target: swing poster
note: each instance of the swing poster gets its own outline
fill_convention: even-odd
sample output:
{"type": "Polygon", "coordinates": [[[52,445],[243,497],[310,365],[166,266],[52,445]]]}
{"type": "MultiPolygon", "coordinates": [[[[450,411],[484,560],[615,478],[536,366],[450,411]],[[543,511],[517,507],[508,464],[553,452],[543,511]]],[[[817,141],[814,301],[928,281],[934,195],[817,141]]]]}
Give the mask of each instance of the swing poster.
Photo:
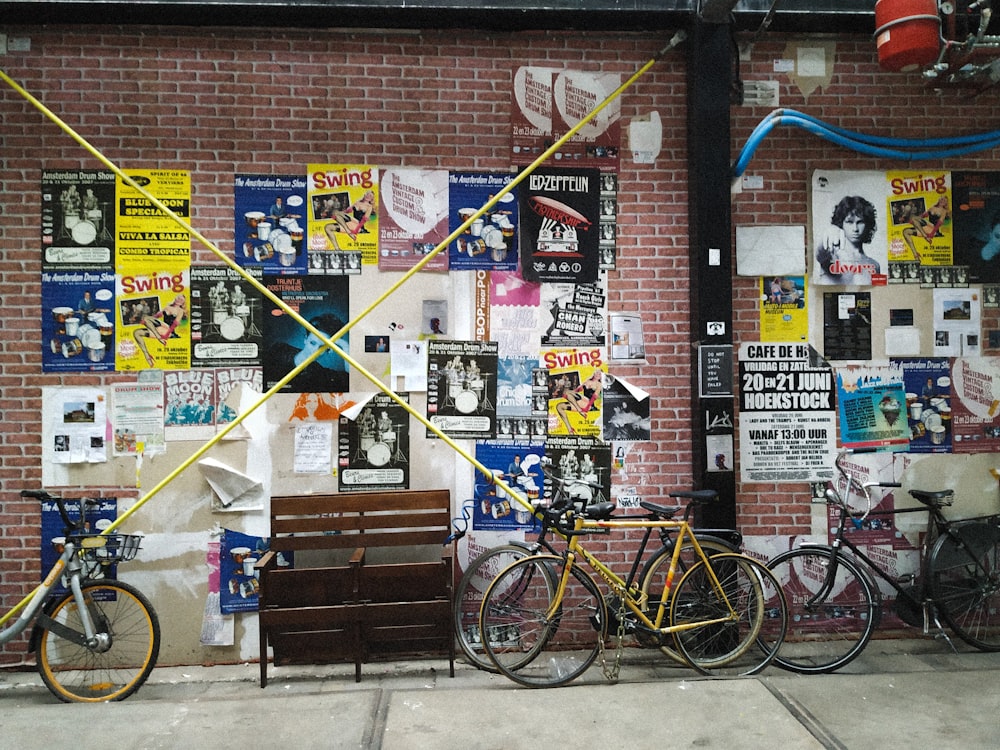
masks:
{"type": "Polygon", "coordinates": [[[308,169],[307,187],[308,209],[308,252],[313,253],[343,253],[360,259],[363,265],[375,265],[377,260],[379,229],[379,173],[375,166],[363,165],[309,164],[308,169]]]}
{"type": "Polygon", "coordinates": [[[154,270],[145,263],[130,268],[116,277],[116,305],[115,314],[117,337],[115,352],[115,363],[117,371],[132,371],[148,369],[172,370],[187,369],[191,366],[190,325],[190,288],[188,267],[184,267],[171,271],[154,270]]]}
{"type": "Polygon", "coordinates": [[[605,351],[601,348],[555,348],[541,351],[541,365],[548,370],[549,386],[548,417],[549,435],[571,435],[576,434],[600,438],[602,433],[603,393],[603,382],[607,372],[607,360],[605,351]]]}
{"type": "Polygon", "coordinates": [[[888,190],[888,200],[886,222],[889,226],[889,262],[915,261],[924,266],[950,266],[953,262],[953,219],[951,207],[951,172],[933,170],[928,172],[890,171],[885,174],[888,190]]]}
{"type": "MultiPolygon", "coordinates": [[[[427,417],[432,424],[453,439],[491,439],[496,437],[496,422],[498,342],[479,341],[428,340],[427,417]]],[[[428,430],[428,438],[435,435],[428,430]]]]}
{"type": "Polygon", "coordinates": [[[113,263],[115,228],[115,176],[112,172],[80,170],[42,171],[41,196],[41,246],[43,250],[42,264],[45,269],[76,267],[94,268],[102,265],[110,267],[113,263]]]}
{"type": "MultiPolygon", "coordinates": [[[[409,413],[386,393],[376,393],[358,414],[356,419],[351,419],[342,413],[339,419],[338,446],[338,486],[340,492],[386,491],[403,490],[409,487],[410,462],[409,435],[409,413]]],[[[408,393],[397,394],[405,403],[409,403],[408,393]]]]}

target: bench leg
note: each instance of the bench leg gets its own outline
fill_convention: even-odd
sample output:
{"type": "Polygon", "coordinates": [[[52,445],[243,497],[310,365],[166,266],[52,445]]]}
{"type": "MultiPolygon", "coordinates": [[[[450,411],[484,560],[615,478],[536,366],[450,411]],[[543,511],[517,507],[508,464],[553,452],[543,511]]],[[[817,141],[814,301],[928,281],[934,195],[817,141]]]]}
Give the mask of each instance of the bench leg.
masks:
{"type": "Polygon", "coordinates": [[[264,628],[260,626],[259,645],[260,688],[265,688],[267,684],[267,636],[264,628]]]}

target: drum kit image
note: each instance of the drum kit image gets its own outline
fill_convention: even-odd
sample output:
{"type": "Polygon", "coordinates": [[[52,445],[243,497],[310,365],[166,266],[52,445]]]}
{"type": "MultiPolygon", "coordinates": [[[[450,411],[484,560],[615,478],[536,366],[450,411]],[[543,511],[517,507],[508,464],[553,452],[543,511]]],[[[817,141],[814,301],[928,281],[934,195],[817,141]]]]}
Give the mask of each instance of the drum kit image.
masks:
{"type": "Polygon", "coordinates": [[[52,354],[61,354],[63,358],[70,359],[85,353],[87,360],[94,363],[103,362],[107,351],[111,348],[114,330],[112,321],[108,319],[106,310],[94,311],[80,311],[67,306],[52,308],[51,313],[56,326],[56,335],[50,339],[49,345],[52,354]]]}
{"type": "Polygon", "coordinates": [[[247,296],[239,284],[234,284],[231,291],[221,281],[209,289],[210,319],[206,332],[207,335],[217,335],[226,341],[235,342],[247,337],[261,336],[261,332],[255,323],[252,305],[260,303],[260,300],[247,296]]]}
{"type": "Polygon", "coordinates": [[[359,437],[358,449],[354,456],[355,460],[365,460],[372,468],[381,468],[390,463],[403,463],[407,461],[406,457],[400,446],[400,434],[403,426],[394,423],[383,410],[377,419],[373,409],[366,409],[359,419],[359,437]]]}
{"type": "Polygon", "coordinates": [[[78,245],[90,245],[99,239],[103,241],[111,241],[112,237],[108,229],[105,219],[110,203],[106,201],[99,202],[92,189],[88,188],[86,194],[81,196],[75,185],[70,185],[59,195],[63,218],[59,239],[70,239],[78,245]]]}
{"type": "Polygon", "coordinates": [[[468,365],[463,365],[460,357],[455,356],[442,371],[447,383],[446,390],[447,396],[442,404],[446,408],[453,408],[460,414],[469,415],[494,409],[487,393],[487,379],[491,374],[480,371],[475,359],[470,360],[468,365]]]}

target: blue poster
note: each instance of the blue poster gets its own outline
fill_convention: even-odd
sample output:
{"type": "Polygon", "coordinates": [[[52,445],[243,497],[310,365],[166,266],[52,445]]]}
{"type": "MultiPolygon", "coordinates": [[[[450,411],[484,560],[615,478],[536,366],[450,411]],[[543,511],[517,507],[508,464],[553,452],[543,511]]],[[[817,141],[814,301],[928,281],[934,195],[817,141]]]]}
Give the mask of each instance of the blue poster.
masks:
{"type": "Polygon", "coordinates": [[[896,361],[888,366],[850,366],[837,370],[837,395],[841,442],[844,447],[895,450],[906,450],[909,444],[910,431],[905,412],[906,404],[902,367],[896,361]]]}
{"type": "Polygon", "coordinates": [[[910,431],[909,451],[913,453],[944,453],[952,451],[952,430],[950,362],[948,358],[893,359],[902,367],[904,380],[906,420],[910,431]]]}
{"type": "MultiPolygon", "coordinates": [[[[515,442],[477,441],[476,446],[476,459],[492,470],[493,475],[518,492],[519,496],[529,504],[539,499],[544,489],[544,479],[541,469],[541,462],[544,455],[544,442],[515,442]]],[[[476,472],[475,491],[476,501],[473,516],[472,528],[478,530],[518,530],[535,528],[536,521],[525,505],[485,477],[481,472],[476,472]]]]}
{"type": "Polygon", "coordinates": [[[289,274],[306,274],[307,256],[304,238],[306,225],[306,185],[305,176],[238,174],[234,179],[235,231],[235,261],[242,266],[260,266],[266,275],[289,274]]]}
{"type": "Polygon", "coordinates": [[[42,272],[42,363],[44,372],[91,371],[112,371],[115,367],[114,344],[115,275],[112,269],[104,270],[54,270],[42,272]]]}
{"type": "MultiPolygon", "coordinates": [[[[516,270],[518,263],[518,203],[515,189],[505,195],[489,211],[470,225],[470,227],[449,246],[449,267],[453,270],[516,270]]],[[[514,178],[513,174],[493,173],[450,173],[449,178],[449,233],[454,232],[514,178]]]]}
{"type": "MultiPolygon", "coordinates": [[[[62,553],[61,543],[65,537],[65,525],[55,502],[42,502],[41,513],[41,573],[43,577],[49,572],[62,553]]],[[[117,517],[117,498],[93,498],[96,504],[88,505],[86,514],[87,522],[85,533],[97,533],[108,527],[117,517]]],[[[111,564],[92,572],[89,578],[116,579],[117,565],[111,564]]],[[[74,522],[80,518],[80,499],[65,499],[64,504],[70,517],[74,522]]],[[[59,581],[52,589],[52,593],[61,593],[67,590],[59,581]]]]}
{"type": "Polygon", "coordinates": [[[244,534],[224,528],[221,539],[220,558],[220,607],[223,614],[258,610],[258,601],[259,583],[253,567],[268,549],[268,539],[244,534]]]}

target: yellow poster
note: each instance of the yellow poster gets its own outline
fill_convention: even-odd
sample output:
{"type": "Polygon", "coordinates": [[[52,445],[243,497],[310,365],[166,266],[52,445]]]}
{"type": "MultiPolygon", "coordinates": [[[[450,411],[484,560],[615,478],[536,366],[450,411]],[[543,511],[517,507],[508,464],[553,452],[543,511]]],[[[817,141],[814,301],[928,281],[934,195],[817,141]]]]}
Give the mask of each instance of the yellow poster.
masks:
{"type": "Polygon", "coordinates": [[[598,437],[602,435],[603,386],[607,371],[607,356],[603,348],[556,348],[542,351],[541,365],[548,370],[549,395],[548,406],[548,434],[553,435],[575,434],[598,437]]]}
{"type": "Polygon", "coordinates": [[[116,328],[117,332],[115,362],[117,371],[132,371],[153,368],[167,370],[188,369],[190,365],[190,292],[189,268],[185,267],[172,271],[142,267],[134,263],[130,269],[116,274],[116,328]]]}
{"type": "MultiPolygon", "coordinates": [[[[170,217],[163,213],[146,197],[119,178],[116,187],[117,220],[116,225],[116,270],[120,273],[128,271],[127,266],[135,264],[146,267],[161,266],[166,262],[170,267],[187,268],[190,264],[190,234],[170,217]]],[[[128,170],[127,174],[185,221],[190,221],[190,177],[188,172],[175,170],[128,170]]]]}
{"type": "Polygon", "coordinates": [[[309,199],[308,238],[310,252],[321,252],[325,251],[346,253],[364,264],[376,264],[378,257],[378,171],[376,167],[363,165],[310,164],[308,168],[307,190],[309,199]]]}
{"type": "Polygon", "coordinates": [[[807,287],[804,276],[761,277],[760,340],[764,342],[780,342],[807,341],[808,332],[807,287]]]}
{"type": "Polygon", "coordinates": [[[886,218],[889,242],[889,262],[916,261],[921,265],[948,266],[953,264],[953,222],[951,200],[951,175],[949,171],[891,171],[887,173],[888,191],[886,218]]]}

